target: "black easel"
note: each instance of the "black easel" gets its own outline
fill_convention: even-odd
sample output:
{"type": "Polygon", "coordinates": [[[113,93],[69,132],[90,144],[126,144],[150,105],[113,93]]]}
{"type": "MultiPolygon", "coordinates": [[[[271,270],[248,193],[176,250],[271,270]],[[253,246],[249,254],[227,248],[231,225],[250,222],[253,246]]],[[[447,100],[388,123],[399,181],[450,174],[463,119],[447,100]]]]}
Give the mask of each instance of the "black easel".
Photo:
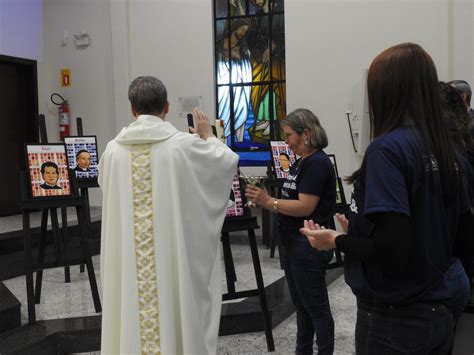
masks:
{"type": "MultiPolygon", "coordinates": [[[[92,295],[96,312],[102,312],[95,274],[88,242],[85,217],[84,213],[85,207],[84,199],[80,196],[66,197],[48,200],[40,200],[40,201],[29,199],[27,195],[27,179],[23,173],[22,190],[22,205],[25,261],[25,270],[27,294],[28,316],[28,321],[30,325],[36,323],[35,303],[40,303],[42,282],[42,273],[44,269],[75,265],[82,263],[86,263],[92,295]],[[69,259],[67,254],[63,254],[64,249],[64,241],[60,234],[57,216],[57,208],[66,208],[75,206],[77,215],[80,233],[82,254],[77,260],[69,259]],[[45,244],[40,244],[38,255],[38,262],[33,264],[30,222],[30,213],[43,208],[41,232],[41,239],[44,240],[46,236],[47,224],[47,211],[49,210],[51,215],[55,252],[55,259],[53,262],[49,261],[45,261],[45,244]],[[37,272],[36,285],[35,289],[33,286],[33,273],[37,272]]],[[[74,176],[71,172],[71,181],[74,181],[74,176]]]]}
{"type": "MultiPolygon", "coordinates": [[[[83,197],[85,201],[86,205],[85,214],[87,222],[88,232],[90,234],[91,219],[90,208],[88,188],[99,187],[99,186],[96,180],[94,181],[81,181],[77,183],[80,189],[80,193],[83,197]]],[[[77,128],[77,136],[83,136],[83,131],[82,118],[78,116],[76,120],[77,128]]],[[[80,264],[80,271],[82,274],[85,270],[84,264],[80,264]]]]}
{"type": "Polygon", "coordinates": [[[222,234],[221,239],[223,246],[224,261],[227,285],[227,293],[222,295],[224,301],[247,297],[258,296],[261,310],[263,318],[264,328],[268,352],[275,351],[272,329],[271,319],[266,297],[256,239],[254,230],[259,228],[256,217],[247,215],[240,217],[229,217],[225,219],[222,229],[222,234]],[[254,289],[236,292],[235,287],[235,283],[237,279],[230,246],[229,232],[247,231],[257,285],[257,289],[254,289]]]}
{"type": "MultiPolygon", "coordinates": [[[[27,294],[28,316],[29,324],[36,323],[35,303],[40,304],[43,270],[49,268],[65,267],[66,282],[69,275],[69,266],[79,264],[86,264],[94,304],[96,312],[101,312],[101,305],[90,251],[88,242],[87,221],[85,214],[86,204],[85,199],[78,194],[76,181],[74,172],[69,171],[73,195],[47,199],[31,199],[28,194],[28,180],[25,174],[22,174],[22,200],[21,204],[23,220],[25,263],[25,270],[27,294]],[[71,260],[67,251],[68,238],[67,233],[67,207],[76,207],[82,253],[76,260],[71,260]],[[41,232],[37,264],[33,264],[30,222],[30,213],[42,208],[41,232]],[[55,255],[55,262],[45,261],[46,236],[48,216],[49,212],[51,216],[52,232],[54,241],[55,255]],[[57,208],[61,208],[62,214],[62,233],[59,227],[57,212],[57,208]],[[37,272],[36,285],[33,288],[33,272],[37,272]]],[[[47,141],[46,129],[44,115],[39,115],[39,125],[42,143],[47,141]]]]}
{"type": "MultiPolygon", "coordinates": [[[[48,217],[48,213],[51,212],[51,220],[52,226],[54,223],[58,224],[57,213],[55,209],[53,219],[53,211],[48,209],[43,209],[42,213],[41,226],[41,233],[39,250],[38,259],[42,256],[44,257],[44,250],[46,243],[46,234],[48,217]]],[[[40,136],[40,143],[48,143],[48,139],[45,118],[43,114],[38,115],[38,125],[40,136]]],[[[63,241],[67,242],[67,211],[65,207],[61,207],[61,219],[62,225],[61,232],[63,241]]],[[[65,274],[65,282],[70,284],[70,270],[69,266],[65,266],[64,270],[65,274]]],[[[38,271],[36,279],[36,287],[38,290],[38,285],[41,285],[42,281],[42,271],[38,271]]],[[[39,294],[36,303],[39,303],[40,293],[39,294]]]]}

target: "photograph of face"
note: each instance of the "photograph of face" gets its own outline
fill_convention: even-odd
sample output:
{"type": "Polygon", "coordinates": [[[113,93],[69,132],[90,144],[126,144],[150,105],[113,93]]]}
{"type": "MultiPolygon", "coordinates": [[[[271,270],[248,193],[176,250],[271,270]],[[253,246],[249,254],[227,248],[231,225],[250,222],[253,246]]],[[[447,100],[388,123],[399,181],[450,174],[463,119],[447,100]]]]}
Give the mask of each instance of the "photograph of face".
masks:
{"type": "Polygon", "coordinates": [[[276,177],[282,179],[287,177],[292,165],[296,161],[296,157],[294,153],[287,144],[283,141],[271,141],[271,153],[276,175],[276,177]]]}
{"type": "Polygon", "coordinates": [[[41,174],[44,181],[40,186],[41,188],[46,189],[62,189],[61,187],[57,185],[60,175],[58,166],[53,162],[49,161],[44,163],[41,166],[41,174]]]}
{"type": "Polygon", "coordinates": [[[96,138],[95,136],[84,136],[80,137],[65,137],[64,141],[66,145],[66,147],[70,169],[74,169],[77,180],[87,180],[96,179],[98,176],[98,158],[96,138]]]}
{"type": "Polygon", "coordinates": [[[290,158],[288,154],[284,152],[281,152],[279,156],[280,166],[280,170],[287,173],[289,172],[291,166],[290,162],[290,158]]]}
{"type": "Polygon", "coordinates": [[[243,216],[244,214],[244,209],[242,200],[242,196],[238,174],[237,173],[234,177],[230,194],[227,208],[226,217],[230,217],[243,216]]]}
{"type": "Polygon", "coordinates": [[[76,171],[82,171],[86,172],[90,171],[89,169],[91,158],[91,157],[90,153],[86,150],[80,150],[80,151],[76,153],[76,164],[77,164],[75,168],[76,171]]]}
{"type": "Polygon", "coordinates": [[[30,186],[32,197],[38,197],[59,196],[70,195],[71,191],[65,146],[61,144],[27,145],[26,149],[27,151],[28,166],[29,172],[30,186]]]}

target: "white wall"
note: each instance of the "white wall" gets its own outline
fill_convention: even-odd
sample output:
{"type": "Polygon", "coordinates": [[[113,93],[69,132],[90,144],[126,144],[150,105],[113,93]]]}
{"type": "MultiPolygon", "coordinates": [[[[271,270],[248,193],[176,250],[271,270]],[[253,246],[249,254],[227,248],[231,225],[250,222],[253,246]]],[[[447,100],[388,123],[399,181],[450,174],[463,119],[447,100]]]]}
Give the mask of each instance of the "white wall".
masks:
{"type": "Polygon", "coordinates": [[[185,118],[179,118],[179,97],[203,96],[203,107],[206,112],[210,113],[213,119],[215,110],[213,40],[212,1],[206,0],[157,0],[153,1],[139,0],[130,2],[130,22],[131,34],[130,38],[131,66],[131,78],[141,75],[153,75],[161,79],[167,87],[170,104],[170,111],[168,118],[178,129],[187,130],[187,122],[185,118]]]}
{"type": "Polygon", "coordinates": [[[43,21],[42,0],[0,0],[0,54],[16,57],[37,60],[43,59],[43,21]]]}
{"type": "MultiPolygon", "coordinates": [[[[215,115],[213,45],[212,0],[45,0],[45,63],[40,68],[40,110],[51,114],[49,131],[57,130],[57,113],[48,109],[49,93],[59,89],[59,70],[64,66],[71,67],[73,88],[62,90],[71,102],[74,117],[81,115],[85,118],[85,132],[98,134],[101,152],[105,142],[113,137],[119,129],[131,121],[127,96],[128,83],[135,77],[143,74],[158,76],[168,87],[171,110],[167,118],[180,129],[186,130],[186,121],[178,117],[180,96],[202,96],[205,109],[213,119],[215,115]],[[71,42],[66,48],[59,45],[65,29],[71,33],[86,29],[92,36],[92,45],[84,50],[76,50],[71,42]]],[[[337,154],[340,173],[348,174],[358,167],[361,159],[353,152],[345,114],[346,103],[357,101],[351,92],[361,81],[363,69],[367,68],[376,54],[391,45],[407,41],[419,43],[432,55],[442,80],[462,78],[474,83],[473,0],[286,0],[287,103],[289,112],[298,107],[306,107],[317,113],[328,132],[330,143],[328,151],[337,154]]]]}
{"type": "MultiPolygon", "coordinates": [[[[39,112],[45,114],[47,119],[48,137],[51,142],[59,140],[59,124],[57,106],[50,104],[50,94],[56,91],[69,100],[72,120],[72,134],[76,133],[75,117],[83,117],[84,134],[97,135],[99,154],[104,151],[106,143],[116,135],[113,81],[110,12],[108,1],[86,0],[44,0],[44,42],[45,50],[44,61],[38,65],[39,81],[39,112]],[[73,34],[87,31],[91,38],[91,45],[86,48],[75,48],[73,34]],[[72,87],[61,88],[60,83],[60,72],[61,68],[70,68],[72,87]],[[61,45],[66,30],[68,34],[68,42],[66,46],[61,45]]],[[[91,205],[99,205],[101,201],[100,189],[92,189],[90,193],[91,205]]]]}
{"type": "Polygon", "coordinates": [[[382,0],[374,1],[347,0],[343,1],[333,0],[288,0],[286,6],[287,99],[288,103],[288,111],[301,107],[309,108],[319,117],[328,134],[330,143],[328,151],[336,154],[341,175],[348,175],[360,165],[360,157],[353,152],[345,111],[347,102],[354,102],[359,98],[353,97],[353,87],[361,81],[363,69],[368,68],[373,58],[385,48],[401,42],[414,42],[423,46],[432,56],[437,66],[440,77],[447,79],[449,66],[448,23],[448,1],[421,0],[395,1],[382,0]]]}

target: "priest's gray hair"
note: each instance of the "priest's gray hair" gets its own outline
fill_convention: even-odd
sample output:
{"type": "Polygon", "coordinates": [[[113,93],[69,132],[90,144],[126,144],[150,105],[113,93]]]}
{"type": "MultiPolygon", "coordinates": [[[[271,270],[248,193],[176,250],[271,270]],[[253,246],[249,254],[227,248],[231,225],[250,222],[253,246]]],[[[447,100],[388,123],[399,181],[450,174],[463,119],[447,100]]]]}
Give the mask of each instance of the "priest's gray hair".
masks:
{"type": "Polygon", "coordinates": [[[295,110],[289,114],[288,114],[286,118],[281,121],[281,126],[288,126],[299,135],[301,135],[306,127],[310,131],[309,146],[314,149],[325,149],[328,145],[328,138],[326,133],[324,129],[321,125],[319,119],[308,109],[301,108],[295,110]]]}
{"type": "Polygon", "coordinates": [[[167,101],[167,90],[162,81],[152,76],[140,76],[133,80],[129,86],[128,97],[133,108],[139,114],[161,114],[167,101]]]}

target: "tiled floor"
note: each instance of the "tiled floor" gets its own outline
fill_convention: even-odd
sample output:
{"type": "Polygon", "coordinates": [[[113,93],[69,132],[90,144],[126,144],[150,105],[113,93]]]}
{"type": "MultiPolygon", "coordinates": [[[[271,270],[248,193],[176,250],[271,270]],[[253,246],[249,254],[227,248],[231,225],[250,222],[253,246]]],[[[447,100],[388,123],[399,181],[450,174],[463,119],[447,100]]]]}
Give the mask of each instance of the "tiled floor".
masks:
{"type": "MultiPolygon", "coordinates": [[[[60,269],[46,270],[43,277],[43,285],[42,302],[37,307],[37,319],[47,319],[91,315],[95,314],[88,282],[87,273],[79,273],[79,267],[72,267],[71,272],[71,284],[64,284],[64,271],[60,269]]],[[[353,338],[355,319],[355,299],[341,277],[329,286],[331,305],[336,326],[336,345],[335,354],[353,354],[353,338]]],[[[266,354],[266,346],[264,332],[219,337],[218,354],[266,354]]],[[[232,249],[238,280],[236,284],[236,289],[241,290],[255,287],[255,280],[249,247],[240,237],[240,243],[232,243],[232,249]]],[[[276,350],[276,354],[293,354],[296,330],[296,323],[294,314],[273,329],[276,350]]],[[[274,259],[269,259],[269,250],[265,247],[259,245],[259,250],[265,286],[284,276],[280,268],[278,257],[274,259]]],[[[12,291],[22,304],[22,322],[26,323],[26,309],[25,280],[23,276],[3,282],[12,291]]],[[[99,256],[94,258],[95,270],[99,281],[99,256]]],[[[224,278],[222,284],[223,293],[227,290],[224,278]]],[[[100,353],[91,353],[95,355],[100,353]]]]}

